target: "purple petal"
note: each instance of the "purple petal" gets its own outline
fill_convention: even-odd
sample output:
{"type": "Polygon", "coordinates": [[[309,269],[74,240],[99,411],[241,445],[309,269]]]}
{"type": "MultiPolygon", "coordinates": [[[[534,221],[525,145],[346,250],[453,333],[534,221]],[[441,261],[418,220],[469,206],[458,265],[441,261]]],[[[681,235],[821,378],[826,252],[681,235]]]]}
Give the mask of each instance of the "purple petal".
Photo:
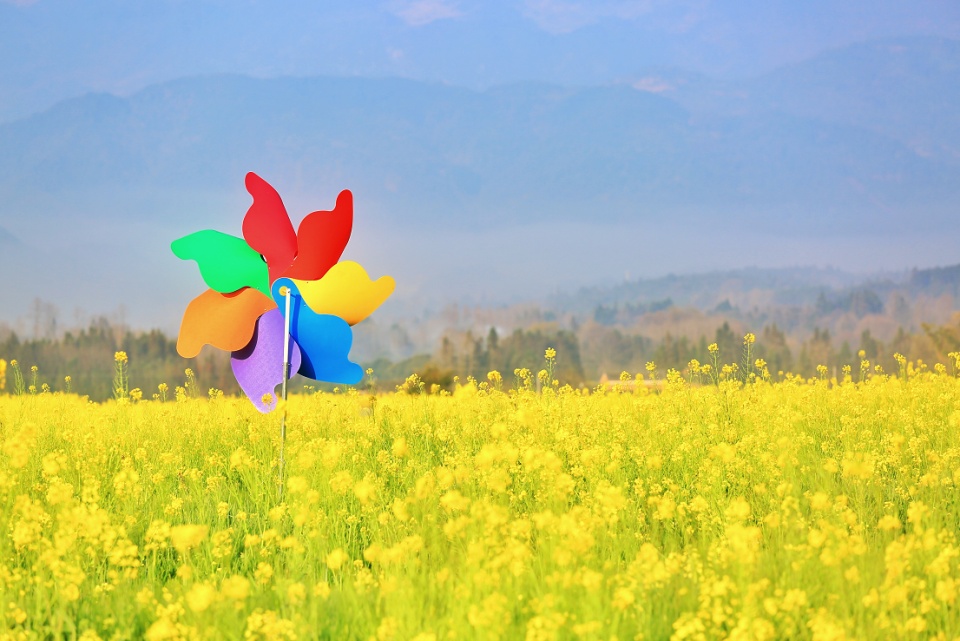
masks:
{"type": "MultiPolygon", "coordinates": [[[[232,353],[231,364],[235,376],[241,388],[258,410],[265,413],[272,411],[276,406],[276,388],[282,383],[283,359],[284,322],[283,314],[278,308],[265,313],[258,319],[253,337],[248,345],[242,349],[232,353]],[[263,403],[263,396],[270,393],[273,397],[270,403],[263,403]]],[[[299,347],[291,337],[290,344],[290,376],[297,372],[301,364],[301,353],[299,347]]]]}

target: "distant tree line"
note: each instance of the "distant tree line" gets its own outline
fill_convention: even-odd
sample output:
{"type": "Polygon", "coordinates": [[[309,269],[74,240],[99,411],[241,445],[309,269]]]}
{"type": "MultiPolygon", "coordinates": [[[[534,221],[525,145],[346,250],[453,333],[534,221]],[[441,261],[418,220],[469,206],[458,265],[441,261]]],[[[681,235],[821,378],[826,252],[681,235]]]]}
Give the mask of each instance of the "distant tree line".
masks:
{"type": "Polygon", "coordinates": [[[184,359],[176,352],[176,342],[158,330],[136,332],[111,323],[105,317],[93,320],[87,328],[77,331],[68,331],[59,338],[38,338],[22,340],[12,331],[0,343],[0,357],[8,362],[7,392],[11,391],[12,369],[10,362],[16,360],[29,384],[32,377],[31,368],[36,367],[37,389],[45,384],[55,391],[67,389],[66,376],[70,376],[69,389],[99,401],[113,397],[114,356],[117,351],[125,351],[129,360],[129,388],[140,388],[145,398],[151,398],[161,382],[168,384],[171,398],[176,386],[185,383],[185,368],[192,368],[200,385],[233,394],[239,390],[230,369],[228,354],[209,348],[193,359],[184,359]]]}
{"type": "MultiPolygon", "coordinates": [[[[935,362],[952,363],[949,352],[960,352],[960,313],[950,324],[943,326],[924,326],[921,333],[908,333],[901,327],[891,341],[885,343],[874,337],[869,330],[864,330],[855,346],[844,340],[837,345],[827,329],[816,328],[792,350],[786,335],[776,324],[765,325],[756,335],[756,342],[751,349],[751,358],[764,360],[770,373],[775,377],[782,373],[816,376],[818,366],[826,366],[831,375],[838,374],[848,365],[857,371],[862,361],[869,361],[872,369],[879,365],[886,372],[896,371],[898,365],[894,355],[901,354],[911,360],[921,360],[931,367],[935,362]]],[[[685,336],[674,336],[668,333],[660,340],[625,333],[617,328],[591,335],[588,344],[582,345],[584,367],[588,371],[615,377],[622,371],[632,373],[643,372],[647,362],[653,362],[661,372],[671,368],[683,372],[694,358],[701,363],[713,362],[709,350],[710,342],[717,345],[719,362],[741,364],[745,353],[744,336],[733,331],[728,322],[723,322],[711,336],[701,336],[695,340],[685,336]]]]}
{"type": "Polygon", "coordinates": [[[600,304],[594,309],[593,320],[602,325],[611,326],[619,324],[627,325],[645,314],[667,309],[673,306],[672,300],[668,298],[663,300],[644,303],[645,302],[606,305],[600,304]]]}
{"type": "Polygon", "coordinates": [[[490,328],[486,335],[478,337],[469,331],[462,334],[444,336],[438,350],[419,373],[424,382],[449,387],[455,376],[466,382],[469,376],[479,381],[485,381],[492,370],[500,373],[507,388],[511,385],[516,370],[526,368],[534,375],[545,365],[545,350],[552,347],[557,353],[554,374],[556,379],[574,385],[582,384],[586,379],[581,361],[579,341],[574,333],[565,330],[517,329],[502,338],[495,328],[490,328]]]}
{"type": "MultiPolygon", "coordinates": [[[[544,363],[544,349],[554,347],[557,352],[557,379],[570,385],[594,384],[604,376],[614,380],[623,371],[633,374],[645,372],[648,363],[654,363],[661,375],[671,368],[684,373],[693,359],[703,364],[712,362],[711,344],[716,344],[719,364],[745,365],[744,334],[734,331],[729,322],[722,322],[712,334],[694,338],[668,334],[656,339],[597,324],[591,332],[582,328],[579,333],[548,327],[515,331],[503,338],[492,328],[484,338],[470,332],[446,335],[433,356],[422,355],[399,364],[380,363],[376,366],[394,383],[415,370],[426,383],[449,387],[456,376],[465,381],[469,375],[481,382],[491,370],[499,370],[505,382],[512,381],[515,368],[526,367],[535,372],[544,363]]],[[[865,329],[856,344],[834,341],[828,330],[815,327],[807,337],[792,348],[787,335],[774,322],[757,331],[750,355],[752,360],[762,359],[773,378],[789,373],[810,377],[818,375],[818,366],[825,366],[830,375],[841,376],[845,365],[858,372],[862,361],[869,361],[872,370],[879,365],[885,372],[895,372],[898,366],[894,355],[898,353],[931,366],[937,361],[946,364],[954,361],[947,355],[952,351],[960,351],[960,318],[959,314],[951,325],[940,327],[925,326],[922,333],[911,334],[901,329],[891,341],[883,343],[865,329]]],[[[854,296],[852,304],[859,304],[854,296]]]]}
{"type": "MultiPolygon", "coordinates": [[[[395,363],[383,358],[363,365],[374,372],[361,385],[390,391],[415,372],[424,383],[450,389],[456,379],[484,381],[493,369],[501,374],[504,387],[512,386],[516,369],[528,368],[534,376],[545,363],[544,354],[547,348],[556,349],[555,378],[573,386],[594,384],[604,375],[614,379],[623,371],[633,374],[645,371],[646,363],[653,362],[660,373],[672,368],[684,372],[692,360],[711,363],[710,344],[717,344],[719,362],[741,364],[744,354],[744,337],[724,321],[712,334],[695,337],[666,335],[658,340],[597,324],[589,331],[561,330],[550,324],[529,329],[517,329],[503,337],[494,327],[479,337],[470,332],[446,334],[434,354],[420,354],[395,363]]],[[[151,398],[162,382],[168,385],[168,397],[186,381],[185,369],[193,369],[200,392],[213,388],[232,394],[240,392],[230,369],[229,354],[209,347],[193,360],[178,356],[176,342],[159,331],[135,332],[100,317],[83,330],[67,332],[58,338],[47,337],[24,340],[11,331],[0,339],[0,358],[8,362],[5,393],[12,392],[12,361],[17,361],[28,385],[35,381],[38,390],[45,384],[53,391],[68,389],[99,401],[113,397],[114,354],[122,350],[128,355],[129,387],[142,389],[143,398],[151,398]]],[[[863,359],[890,372],[897,371],[896,352],[912,360],[921,359],[931,367],[935,362],[952,363],[949,353],[960,352],[960,313],[945,326],[924,326],[921,333],[908,333],[902,329],[885,344],[864,330],[857,344],[835,343],[828,330],[817,328],[793,350],[777,324],[766,325],[757,333],[750,357],[763,359],[774,378],[782,372],[814,376],[821,364],[837,376],[847,364],[857,371],[863,359]]],[[[330,388],[295,376],[290,389],[330,388]]]]}

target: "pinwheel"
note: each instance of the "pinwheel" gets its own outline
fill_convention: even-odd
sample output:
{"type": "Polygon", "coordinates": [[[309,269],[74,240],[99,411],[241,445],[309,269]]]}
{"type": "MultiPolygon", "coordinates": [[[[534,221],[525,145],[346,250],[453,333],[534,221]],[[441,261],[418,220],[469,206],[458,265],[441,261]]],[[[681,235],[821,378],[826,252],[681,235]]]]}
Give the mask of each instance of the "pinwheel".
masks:
{"type": "Polygon", "coordinates": [[[276,388],[297,372],[310,379],[349,385],[358,383],[364,374],[361,367],[348,358],[353,339],[351,327],[366,318],[390,296],[396,283],[388,275],[373,281],[357,262],[339,261],[353,229],[353,197],[347,189],[338,194],[334,210],[309,213],[295,231],[278,192],[262,178],[251,172],[246,175],[245,185],[254,200],[243,221],[241,238],[212,230],[199,231],[172,242],[173,253],[183,260],[195,260],[208,289],[189,303],[184,314],[177,343],[178,354],[186,358],[196,357],[206,343],[231,352],[231,367],[242,390],[262,413],[276,408],[276,388]]]}

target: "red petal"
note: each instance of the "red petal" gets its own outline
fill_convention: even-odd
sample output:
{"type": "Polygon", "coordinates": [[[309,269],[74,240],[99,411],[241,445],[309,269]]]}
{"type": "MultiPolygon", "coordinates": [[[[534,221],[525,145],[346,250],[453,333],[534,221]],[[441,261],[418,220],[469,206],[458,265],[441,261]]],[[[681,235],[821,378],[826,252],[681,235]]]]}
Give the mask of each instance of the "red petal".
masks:
{"type": "Polygon", "coordinates": [[[353,218],[353,198],[350,190],[342,190],[338,196],[335,207],[332,211],[317,211],[307,215],[301,223],[297,234],[298,252],[290,268],[282,276],[304,280],[316,280],[324,276],[331,267],[338,262],[351,235],[353,218]]]}
{"type": "Polygon", "coordinates": [[[267,262],[270,282],[276,280],[292,265],[297,252],[297,237],[279,194],[270,184],[251,171],[246,175],[245,184],[254,201],[244,218],[242,229],[244,238],[250,247],[262,255],[267,262]]]}

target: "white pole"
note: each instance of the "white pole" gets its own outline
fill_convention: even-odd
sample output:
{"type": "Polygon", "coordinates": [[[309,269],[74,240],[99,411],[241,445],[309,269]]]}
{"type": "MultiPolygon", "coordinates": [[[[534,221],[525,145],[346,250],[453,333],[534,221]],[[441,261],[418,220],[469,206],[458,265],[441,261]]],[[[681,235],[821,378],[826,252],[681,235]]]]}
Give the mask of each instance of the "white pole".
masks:
{"type": "Polygon", "coordinates": [[[279,465],[279,481],[278,492],[280,500],[282,500],[283,492],[284,470],[285,463],[284,456],[284,450],[286,430],[285,421],[286,416],[287,382],[289,375],[290,364],[289,360],[290,322],[290,289],[284,286],[283,291],[285,298],[284,329],[283,342],[283,373],[281,393],[281,397],[283,401],[283,406],[281,416],[281,435],[279,465]]]}

